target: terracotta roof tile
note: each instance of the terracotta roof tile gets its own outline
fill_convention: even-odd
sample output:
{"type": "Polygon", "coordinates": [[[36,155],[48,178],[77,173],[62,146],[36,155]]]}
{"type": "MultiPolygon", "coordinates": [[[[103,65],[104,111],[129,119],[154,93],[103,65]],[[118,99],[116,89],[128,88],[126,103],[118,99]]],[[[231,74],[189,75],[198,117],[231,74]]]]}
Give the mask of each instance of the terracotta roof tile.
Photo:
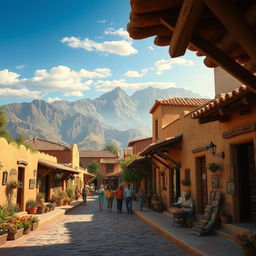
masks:
{"type": "Polygon", "coordinates": [[[70,147],[62,144],[50,141],[36,137],[33,137],[35,138],[26,141],[26,143],[30,145],[40,151],[46,150],[67,151],[71,150],[70,147]]]}
{"type": "Polygon", "coordinates": [[[155,102],[155,103],[151,109],[150,112],[151,113],[156,109],[158,105],[162,105],[177,106],[181,106],[196,107],[200,106],[209,102],[210,100],[211,99],[199,98],[189,98],[175,97],[172,97],[168,98],[157,99],[155,102]]]}
{"type": "Polygon", "coordinates": [[[138,140],[129,141],[128,146],[129,147],[133,146],[136,142],[148,141],[151,142],[152,141],[152,137],[146,137],[148,138],[136,139],[138,140]]]}
{"type": "Polygon", "coordinates": [[[91,157],[94,158],[92,157],[99,158],[112,158],[117,157],[119,156],[115,155],[112,153],[111,152],[102,150],[103,151],[91,151],[81,150],[83,151],[79,151],[80,155],[80,157],[86,157],[84,158],[88,157],[87,158],[91,157]]]}
{"type": "Polygon", "coordinates": [[[236,97],[238,97],[245,92],[247,92],[249,91],[245,85],[241,85],[240,87],[235,89],[231,92],[229,92],[220,96],[220,98],[213,99],[211,102],[194,111],[191,113],[191,117],[192,119],[196,119],[210,111],[211,111],[218,107],[222,104],[225,104],[232,100],[236,97]]]}

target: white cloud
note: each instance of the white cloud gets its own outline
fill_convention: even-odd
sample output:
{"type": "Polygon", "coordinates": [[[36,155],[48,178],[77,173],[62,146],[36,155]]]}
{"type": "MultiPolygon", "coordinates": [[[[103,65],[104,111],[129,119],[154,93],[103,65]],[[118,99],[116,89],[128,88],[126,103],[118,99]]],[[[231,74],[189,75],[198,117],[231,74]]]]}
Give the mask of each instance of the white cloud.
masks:
{"type": "Polygon", "coordinates": [[[154,47],[153,46],[149,46],[148,49],[152,51],[154,50],[154,47]]]}
{"type": "Polygon", "coordinates": [[[176,84],[173,82],[154,82],[134,83],[129,83],[124,79],[120,79],[122,80],[100,80],[96,81],[96,88],[98,91],[105,92],[112,90],[116,87],[120,87],[124,89],[129,89],[133,91],[135,91],[143,89],[151,86],[152,87],[156,87],[162,89],[170,88],[171,87],[175,87],[176,84]]]}
{"type": "Polygon", "coordinates": [[[5,70],[0,70],[0,86],[8,86],[13,85],[19,82],[20,80],[19,81],[20,74],[12,72],[11,72],[7,69],[3,69],[5,70]]]}
{"type": "Polygon", "coordinates": [[[49,103],[53,103],[52,102],[63,100],[62,99],[58,97],[54,97],[52,98],[53,97],[48,97],[46,101],[49,103]]]}
{"type": "Polygon", "coordinates": [[[19,98],[26,98],[37,99],[41,97],[41,92],[35,91],[30,91],[27,89],[26,88],[18,89],[3,88],[1,89],[0,87],[0,97],[5,96],[3,97],[12,98],[12,97],[19,98]]]}
{"type": "Polygon", "coordinates": [[[132,78],[139,78],[145,76],[146,72],[147,74],[148,69],[144,68],[146,69],[142,69],[141,71],[134,71],[128,70],[125,74],[124,72],[124,76],[132,78]]]}
{"type": "Polygon", "coordinates": [[[25,68],[27,66],[25,65],[21,64],[23,65],[18,65],[17,64],[16,69],[21,70],[25,68]]]}
{"type": "Polygon", "coordinates": [[[72,70],[66,66],[57,66],[48,70],[44,69],[40,69],[36,70],[33,77],[29,78],[20,79],[20,74],[8,71],[7,69],[0,71],[0,87],[15,87],[15,89],[28,88],[33,90],[52,91],[57,91],[61,90],[68,91],[81,91],[88,90],[90,85],[93,83],[92,79],[99,78],[105,78],[111,76],[111,70],[107,68],[97,68],[91,71],[84,69],[77,71],[72,70]]]}
{"type": "Polygon", "coordinates": [[[178,64],[176,65],[186,66],[190,66],[194,65],[193,61],[192,60],[188,60],[183,58],[175,58],[171,59],[162,59],[156,62],[155,61],[154,67],[155,65],[155,70],[157,75],[161,75],[164,71],[169,70],[173,67],[171,66],[178,64]]]}
{"type": "Polygon", "coordinates": [[[117,35],[121,37],[122,38],[131,40],[130,36],[129,38],[129,33],[125,30],[123,29],[125,28],[119,28],[118,30],[114,30],[114,28],[109,28],[103,32],[107,35],[117,35]]]}
{"type": "Polygon", "coordinates": [[[97,20],[98,23],[106,23],[106,20],[97,20]]]}
{"type": "Polygon", "coordinates": [[[63,96],[67,97],[69,96],[73,97],[71,96],[76,97],[80,97],[84,96],[82,92],[80,91],[72,91],[74,92],[69,92],[64,94],[63,96]]]}
{"type": "Polygon", "coordinates": [[[132,41],[127,41],[123,40],[119,41],[109,41],[101,42],[99,43],[94,41],[87,38],[86,38],[82,40],[76,37],[65,37],[60,41],[63,43],[73,48],[81,48],[87,51],[95,51],[113,54],[116,54],[122,56],[128,56],[132,54],[136,54],[138,51],[134,48],[132,46],[132,41]]]}

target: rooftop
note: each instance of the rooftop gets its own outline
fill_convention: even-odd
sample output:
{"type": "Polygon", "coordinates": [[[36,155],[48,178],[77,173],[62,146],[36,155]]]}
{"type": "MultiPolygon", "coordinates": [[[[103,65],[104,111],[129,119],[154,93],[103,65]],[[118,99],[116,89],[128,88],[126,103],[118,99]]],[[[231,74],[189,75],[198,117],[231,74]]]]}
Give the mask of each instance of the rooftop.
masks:
{"type": "Polygon", "coordinates": [[[152,141],[152,137],[146,137],[148,138],[136,139],[138,140],[129,141],[128,147],[132,147],[135,143],[145,141],[152,141]]]}
{"type": "Polygon", "coordinates": [[[169,55],[173,58],[183,56],[187,49],[195,51],[198,56],[205,56],[204,63],[209,68],[220,66],[256,94],[256,78],[254,74],[256,71],[256,53],[255,49],[256,35],[255,31],[256,23],[256,5],[255,0],[235,0],[229,1],[215,0],[193,1],[171,0],[131,0],[130,22],[127,26],[127,30],[131,38],[136,39],[142,39],[155,36],[154,44],[160,46],[169,46],[169,55]]]}
{"type": "Polygon", "coordinates": [[[40,151],[40,150],[42,151],[46,150],[53,151],[69,151],[71,150],[70,147],[62,144],[51,141],[50,141],[36,137],[33,137],[35,138],[26,141],[26,143],[30,145],[40,151]]]}
{"type": "Polygon", "coordinates": [[[177,106],[178,106],[197,107],[205,104],[211,101],[210,99],[200,98],[191,98],[173,97],[168,97],[170,98],[165,98],[157,99],[152,107],[150,111],[150,113],[153,113],[156,108],[160,105],[177,106]]]}

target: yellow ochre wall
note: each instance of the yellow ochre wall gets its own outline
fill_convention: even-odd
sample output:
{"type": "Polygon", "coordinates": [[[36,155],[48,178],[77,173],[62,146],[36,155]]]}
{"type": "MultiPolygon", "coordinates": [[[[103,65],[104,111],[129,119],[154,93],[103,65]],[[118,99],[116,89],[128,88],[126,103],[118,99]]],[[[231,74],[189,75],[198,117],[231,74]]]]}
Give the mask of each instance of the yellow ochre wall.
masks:
{"type": "MultiPolygon", "coordinates": [[[[200,208],[200,203],[198,199],[198,188],[197,184],[198,180],[196,170],[196,157],[206,156],[206,165],[209,163],[214,162],[218,164],[223,168],[218,172],[220,175],[220,188],[216,189],[223,192],[224,199],[224,203],[223,207],[227,213],[230,213],[233,217],[234,222],[238,219],[236,208],[238,197],[237,195],[226,194],[226,183],[230,177],[235,176],[234,169],[234,157],[232,153],[232,145],[253,141],[254,143],[254,155],[256,151],[256,132],[251,132],[228,139],[223,139],[222,134],[226,131],[239,126],[256,122],[256,108],[249,115],[241,115],[235,114],[229,122],[221,123],[217,121],[199,125],[198,120],[191,119],[183,107],[180,107],[180,116],[175,114],[172,106],[168,106],[170,113],[174,113],[173,116],[169,115],[169,125],[165,125],[165,127],[161,129],[161,119],[163,114],[168,111],[166,105],[163,112],[160,105],[154,112],[152,117],[153,123],[153,142],[157,139],[154,137],[155,133],[154,120],[158,118],[158,133],[159,141],[179,134],[183,135],[181,146],[181,150],[171,148],[168,154],[172,159],[181,163],[180,174],[181,175],[180,180],[184,179],[184,170],[190,168],[191,185],[189,187],[181,185],[181,191],[190,190],[193,199],[195,203],[195,208],[198,212],[200,208]],[[225,157],[224,159],[214,156],[207,150],[196,153],[192,153],[190,150],[208,145],[212,140],[217,146],[217,152],[225,152],[225,157]]],[[[159,171],[157,168],[156,181],[157,192],[160,192],[167,207],[170,207],[170,202],[169,198],[170,194],[169,177],[169,171],[165,168],[160,163],[156,162],[160,169],[159,171]],[[165,171],[167,183],[166,190],[159,190],[159,188],[161,176],[159,174],[160,171],[165,171]]],[[[211,191],[214,190],[211,186],[211,172],[207,171],[208,197],[211,191]]],[[[167,116],[166,114],[165,117],[164,123],[168,124],[167,116]]]]}

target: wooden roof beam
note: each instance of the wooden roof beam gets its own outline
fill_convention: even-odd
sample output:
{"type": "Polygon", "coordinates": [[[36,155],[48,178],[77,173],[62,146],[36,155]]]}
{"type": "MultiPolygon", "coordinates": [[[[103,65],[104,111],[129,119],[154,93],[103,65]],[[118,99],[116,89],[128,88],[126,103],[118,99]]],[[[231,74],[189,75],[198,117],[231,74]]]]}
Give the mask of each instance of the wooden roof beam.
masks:
{"type": "Polygon", "coordinates": [[[173,34],[171,40],[169,51],[171,57],[176,57],[184,55],[190,40],[190,38],[195,28],[200,17],[200,15],[204,6],[204,4],[203,0],[184,0],[182,6],[173,34]]]}
{"type": "Polygon", "coordinates": [[[232,36],[241,46],[254,62],[256,62],[256,55],[255,46],[256,38],[255,31],[249,23],[238,10],[234,6],[231,1],[227,0],[223,1],[224,0],[203,0],[208,6],[222,22],[223,24],[228,30],[232,36]]]}
{"type": "MultiPolygon", "coordinates": [[[[240,81],[242,84],[247,85],[248,88],[255,93],[256,93],[256,77],[250,72],[244,68],[239,64],[228,56],[225,52],[222,51],[218,48],[211,42],[206,40],[201,36],[198,33],[194,32],[190,42],[193,45],[207,56],[211,58],[214,62],[220,66],[229,73],[240,81]]],[[[161,19],[162,23],[168,28],[172,31],[174,30],[174,25],[168,21],[161,19]]]]}

